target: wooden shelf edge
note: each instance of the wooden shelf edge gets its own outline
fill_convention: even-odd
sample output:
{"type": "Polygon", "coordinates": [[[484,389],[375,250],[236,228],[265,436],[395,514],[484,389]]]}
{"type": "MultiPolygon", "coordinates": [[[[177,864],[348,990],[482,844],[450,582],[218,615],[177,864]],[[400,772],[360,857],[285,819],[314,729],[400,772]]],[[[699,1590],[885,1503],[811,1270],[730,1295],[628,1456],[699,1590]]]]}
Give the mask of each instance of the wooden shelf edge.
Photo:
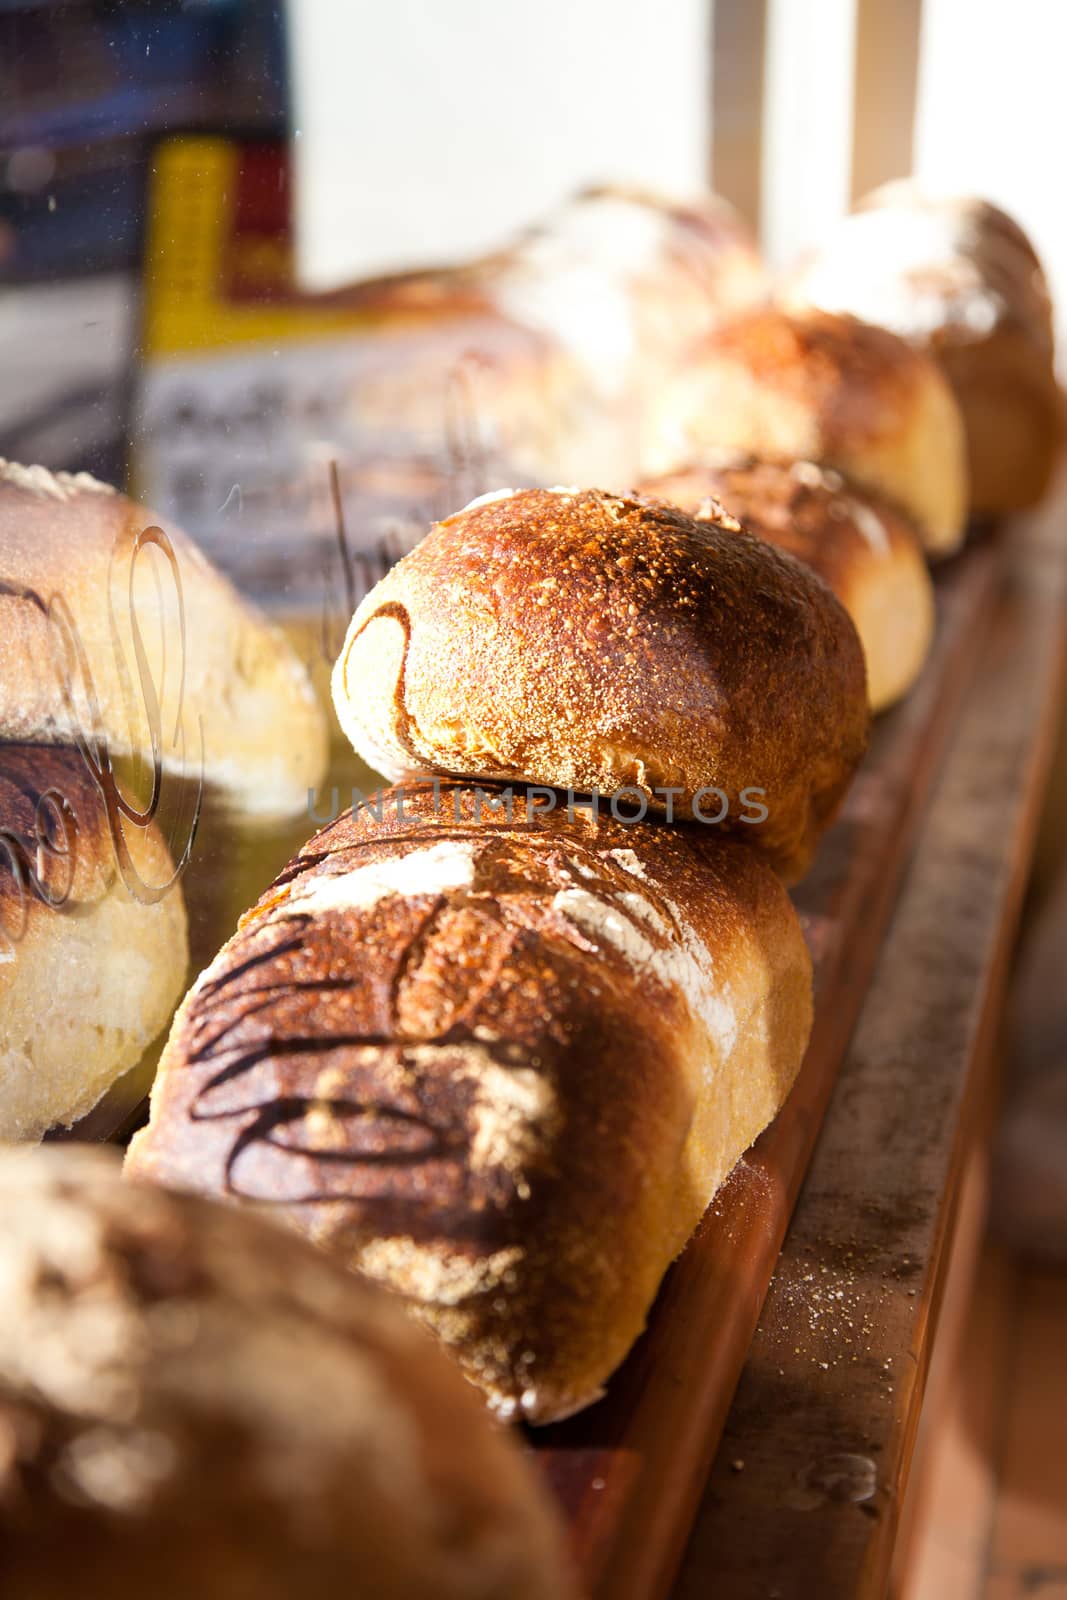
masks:
{"type": "Polygon", "coordinates": [[[1067,498],[1059,492],[1033,521],[1005,531],[1003,576],[992,620],[800,1199],[712,1471],[675,1589],[676,1600],[714,1593],[725,1600],[882,1595],[918,1420],[973,1106],[988,1059],[1054,739],[1063,672],[1067,498]]]}

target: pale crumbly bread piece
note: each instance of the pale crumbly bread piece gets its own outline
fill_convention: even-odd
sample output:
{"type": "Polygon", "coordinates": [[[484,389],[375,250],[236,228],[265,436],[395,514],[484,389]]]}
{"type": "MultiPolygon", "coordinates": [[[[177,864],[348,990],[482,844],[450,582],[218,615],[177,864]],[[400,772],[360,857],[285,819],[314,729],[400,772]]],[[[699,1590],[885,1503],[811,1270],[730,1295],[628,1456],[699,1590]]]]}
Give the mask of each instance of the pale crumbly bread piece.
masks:
{"type": "Polygon", "coordinates": [[[377,812],[349,813],[311,840],[197,982],[177,1015],[153,1095],[151,1122],[129,1148],[131,1176],[247,1202],[268,1202],[339,1259],[395,1289],[448,1345],[499,1415],[549,1423],[593,1402],[638,1335],[663,1275],[735,1163],[784,1102],[800,1065],[812,1018],[811,959],[786,890],[755,852],[695,824],[623,823],[604,813],[539,809],[534,796],[504,789],[425,783],[385,791],[377,812]]]}
{"type": "Polygon", "coordinates": [[[123,1074],[134,1067],[168,1023],[186,982],[188,962],[186,915],[179,881],[153,904],[137,896],[171,883],[175,867],[158,826],[121,823],[135,894],[119,872],[105,808],[80,753],[60,747],[0,744],[0,1141],[37,1141],[52,1128],[69,1127],[89,1112],[123,1074]]]}
{"type": "Polygon", "coordinates": [[[334,701],[342,727],[365,762],[391,779],[424,772],[526,781],[607,794],[631,786],[653,811],[667,812],[669,801],[655,790],[671,787],[674,816],[711,818],[728,799],[721,826],[765,851],[787,878],[803,874],[865,748],[868,718],[862,647],[844,609],[811,570],[726,521],[696,521],[673,507],[594,491],[534,490],[488,495],[441,523],[370,592],[356,612],[333,676],[334,701]],[[744,797],[756,789],[767,816],[760,821],[744,797]]]}
{"type": "Polygon", "coordinates": [[[748,530],[808,564],[832,589],[852,617],[864,649],[871,712],[884,711],[908,692],[921,671],[932,641],[935,619],[933,584],[913,525],[896,507],[873,493],[847,485],[839,473],[808,462],[726,457],[717,463],[691,467],[643,481],[635,492],[674,503],[694,516],[718,518],[724,509],[748,530]]]}
{"type": "Polygon", "coordinates": [[[159,753],[164,770],[199,779],[202,725],[205,778],[231,795],[244,813],[271,816],[299,812],[326,769],[326,718],[308,677],[283,636],[215,570],[191,540],[171,525],[164,528],[175,555],[184,606],[184,652],[178,590],[168,561],[154,545],[133,554],[140,535],[160,519],[86,474],[57,474],[0,460],[0,739],[71,745],[99,730],[114,756],[151,755],[151,734],[145,701],[155,695],[160,707],[159,753]],[[133,617],[137,620],[150,681],[147,697],[138,669],[133,617]],[[69,649],[48,608],[68,614],[76,632],[69,649]]]}
{"type": "Polygon", "coordinates": [[[690,350],[687,363],[659,395],[645,459],[644,475],[657,475],[722,451],[818,462],[897,503],[913,520],[927,553],[947,556],[963,541],[968,498],[965,440],[962,419],[950,386],[934,360],[887,330],[847,317],[810,310],[791,312],[776,306],[752,311],[719,326],[690,350]]]}
{"type": "Polygon", "coordinates": [[[896,181],[870,193],[782,283],[782,303],[854,314],[897,333],[938,360],[956,395],[966,431],[972,513],[979,516],[1000,515],[1035,504],[1048,486],[1062,437],[1062,409],[1054,367],[1053,315],[1047,280],[1033,245],[1016,222],[997,207],[974,196],[938,196],[909,181],[896,181]]]}
{"type": "Polygon", "coordinates": [[[67,1146],[0,1157],[0,1591],[11,1600],[313,1600],[388,1596],[392,1600],[555,1600],[572,1595],[555,1518],[519,1447],[495,1426],[452,1364],[383,1291],[346,1273],[302,1241],[264,1219],[199,1200],[126,1185],[112,1153],[67,1146]]]}

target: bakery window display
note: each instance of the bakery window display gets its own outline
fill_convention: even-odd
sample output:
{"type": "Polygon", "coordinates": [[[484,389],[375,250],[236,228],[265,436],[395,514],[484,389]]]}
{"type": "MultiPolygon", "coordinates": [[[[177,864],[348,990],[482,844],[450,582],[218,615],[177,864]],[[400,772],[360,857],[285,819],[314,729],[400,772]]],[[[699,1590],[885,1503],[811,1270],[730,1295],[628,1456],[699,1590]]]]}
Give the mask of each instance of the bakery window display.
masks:
{"type": "Polygon", "coordinates": [[[365,758],[406,771],[407,781],[323,829],[277,879],[185,1000],[164,1055],[148,1128],[135,1138],[126,1163],[132,1176],[277,1208],[349,1265],[392,1286],[443,1339],[501,1416],[553,1422],[593,1402],[640,1332],[660,1282],[734,1164],[783,1103],[800,1066],[811,1025],[811,962],[797,916],[773,864],[793,878],[804,870],[864,748],[869,714],[861,646],[846,612],[816,574],[724,517],[701,523],[662,503],[561,489],[490,495],[436,527],[358,609],[333,680],[338,713],[365,758]]]}
{"type": "MultiPolygon", "coordinates": [[[[682,208],[622,190],[588,194],[493,259],[368,287],[389,330],[336,398],[365,452],[348,457],[318,437],[313,460],[336,518],[335,584],[306,546],[300,609],[289,537],[239,554],[322,670],[349,626],[332,679],[337,725],[364,761],[397,782],[307,839],[327,758],[323,710],[290,648],[175,529],[94,480],[0,465],[0,1140],[35,1140],[84,1116],[162,1035],[190,968],[200,973],[173,1023],[145,1128],[130,1146],[127,1174],[156,1190],[154,1222],[173,1241],[188,1203],[157,1191],[191,1189],[232,1206],[189,1211],[197,1236],[232,1226],[251,1265],[241,1293],[279,1250],[298,1277],[304,1243],[228,1221],[235,1206],[263,1210],[340,1262],[329,1295],[391,1293],[438,1340],[500,1419],[554,1425],[628,1388],[645,1355],[623,1372],[668,1273],[725,1183],[784,1105],[800,1073],[813,1025],[813,969],[861,902],[877,924],[895,886],[894,863],[840,885],[884,808],[871,783],[847,813],[820,896],[789,898],[839,811],[867,743],[869,715],[901,699],[920,675],[934,632],[932,561],[960,548],[966,514],[1033,496],[1047,471],[1041,410],[1027,461],[1005,422],[995,490],[980,469],[1001,414],[982,395],[994,366],[967,341],[868,310],[870,322],[786,292],[757,310],[767,279],[737,220],[716,204],[682,208]],[[569,464],[601,462],[613,488],[649,472],[628,495],[577,487],[494,489],[444,515],[513,460],[518,482],[565,483],[569,464]],[[215,822],[240,816],[261,831],[248,855],[215,822]],[[432,514],[431,533],[387,572],[432,514]]],[[[391,1502],[341,1528],[350,1506],[323,1467],[310,1517],[338,1516],[305,1571],[344,1583],[354,1555],[398,1594],[424,1553],[391,1502]]],[[[110,1540],[106,1518],[67,1524],[49,1497],[70,1487],[108,1510],[90,1466],[47,1463],[21,1443],[10,1482],[44,1492],[15,1531],[15,1580],[53,1572],[37,1530],[110,1540]]],[[[1018,267],[1013,350],[1042,407],[1051,407],[1041,273],[1004,219],[986,207],[977,218],[989,291],[1007,253],[1018,267]]],[[[564,1592],[548,1520],[516,1551],[512,1593],[564,1592]]],[[[795,1142],[786,1182],[798,1182],[820,1103],[806,1069],[780,1133],[795,1142]]],[[[261,1580],[240,1528],[273,1508],[254,1495],[234,1506],[235,1532],[211,1530],[233,1571],[261,1580]]],[[[247,1355],[253,1390],[267,1306],[242,1300],[225,1353],[247,1355]]],[[[138,1529],[171,1539],[170,1502],[135,1526],[124,1578],[150,1589],[138,1529]]],[[[309,1548],[282,1518],[261,1593],[309,1548]]],[[[336,1405],[345,1447],[367,1437],[375,1396],[336,1405]]],[[[437,1402],[412,1379],[407,1421],[424,1442],[437,1402]]],[[[120,1213],[90,1178],[64,1217],[120,1213]]],[[[11,1356],[7,1403],[25,1415],[24,1371],[11,1356]]],[[[174,1570],[194,1586],[202,1550],[191,1543],[174,1570]]],[[[504,1581],[457,1566],[458,1593],[504,1581]]],[[[515,1478],[516,1505],[536,1521],[537,1492],[515,1478]]],[[[333,1437],[326,1426],[307,1445],[315,1470],[333,1437]]],[[[899,718],[932,728],[920,694],[899,718]]],[[[549,1457],[565,1427],[536,1434],[549,1457]]],[[[194,1498],[181,1479],[179,1521],[194,1498]]]]}

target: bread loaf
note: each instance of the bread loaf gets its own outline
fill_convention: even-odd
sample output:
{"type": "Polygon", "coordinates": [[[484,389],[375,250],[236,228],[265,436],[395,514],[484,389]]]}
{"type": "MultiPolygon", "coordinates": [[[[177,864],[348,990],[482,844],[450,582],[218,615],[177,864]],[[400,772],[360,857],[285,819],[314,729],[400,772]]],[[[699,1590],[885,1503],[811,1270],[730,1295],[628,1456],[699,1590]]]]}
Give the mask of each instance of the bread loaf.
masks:
{"type": "Polygon", "coordinates": [[[353,480],[354,494],[346,487],[345,503],[354,527],[364,528],[363,484],[376,473],[404,474],[412,491],[405,508],[412,511],[419,502],[415,480],[429,473],[446,479],[450,504],[458,494],[474,495],[499,480],[526,482],[552,481],[562,471],[594,471],[601,465],[600,450],[618,448],[599,426],[587,372],[554,328],[514,316],[477,264],[465,268],[412,274],[363,285],[345,296],[364,316],[358,335],[338,344],[336,358],[345,372],[347,448],[341,453],[343,474],[353,480]]]}
{"type": "Polygon", "coordinates": [[[551,1600],[572,1595],[554,1519],[516,1445],[495,1429],[459,1373],[385,1294],[340,1270],[301,1241],[263,1220],[189,1198],[124,1185],[111,1155],[67,1147],[0,1159],[0,1593],[14,1600],[338,1600],[338,1596],[396,1600],[551,1600]]]}
{"type": "Polygon", "coordinates": [[[780,882],[756,853],[695,824],[627,823],[587,810],[544,809],[544,795],[493,790],[427,783],[386,791],[378,808],[345,815],[309,842],[198,981],[178,1013],[153,1095],[151,1123],[131,1144],[127,1169],[135,1178],[271,1206],[347,1264],[396,1289],[449,1346],[500,1415],[547,1423],[592,1402],[639,1333],[662,1276],[736,1161],[783,1103],[799,1067],[811,1023],[811,964],[797,917],[780,882]]]}
{"type": "Polygon", "coordinates": [[[948,555],[962,542],[967,504],[967,479],[963,423],[951,389],[934,360],[890,332],[847,317],[812,311],[791,313],[776,307],[750,312],[715,329],[691,350],[688,363],[660,394],[646,458],[646,475],[657,475],[726,451],[774,458],[808,460],[839,470],[848,479],[895,502],[912,519],[926,550],[933,555],[948,555]]]}
{"type": "Polygon", "coordinates": [[[186,983],[188,956],[186,920],[180,883],[170,885],[175,865],[156,822],[140,827],[108,814],[80,753],[56,746],[0,745],[0,1141],[36,1141],[53,1128],[68,1127],[88,1113],[121,1076],[133,1067],[167,1024],[186,983]],[[120,871],[112,827],[128,857],[125,879],[120,871]]]}
{"type": "Polygon", "coordinates": [[[579,359],[597,392],[607,398],[639,390],[650,366],[660,373],[677,361],[684,344],[733,313],[767,296],[771,282],[749,231],[733,208],[715,194],[681,202],[630,186],[600,186],[581,193],[524,235],[509,249],[473,270],[489,295],[517,321],[546,331],[579,359]]]}
{"type": "MultiPolygon", "coordinates": [[[[621,490],[629,483],[647,424],[647,405],[679,363],[688,344],[730,314],[767,296],[771,285],[752,236],[736,212],[717,196],[708,193],[683,202],[633,187],[615,185],[592,188],[574,197],[496,256],[473,266],[469,275],[504,316],[540,335],[569,356],[583,380],[590,403],[561,429],[556,470],[536,481],[597,483],[621,490]]],[[[496,482],[524,482],[522,477],[498,475],[496,482]]]]}
{"type": "Polygon", "coordinates": [[[844,609],[809,570],[729,522],[697,521],[672,508],[591,491],[535,491],[489,495],[441,523],[369,593],[356,612],[334,674],[334,699],[341,724],[365,762],[391,779],[424,772],[526,781],[608,795],[627,787],[632,802],[655,813],[712,820],[762,849],[788,878],[803,873],[866,745],[867,711],[862,648],[844,609]]]}
{"type": "Polygon", "coordinates": [[[1047,282],[1037,255],[1022,229],[999,208],[973,197],[935,197],[911,182],[894,182],[872,193],[835,229],[821,249],[799,265],[782,287],[785,304],[851,313],[890,329],[936,359],[953,387],[966,431],[972,512],[980,516],[998,515],[1036,503],[1048,484],[1061,436],[1060,398],[1055,377],[1052,309],[1047,282]]]}
{"type": "Polygon", "coordinates": [[[269,816],[300,811],[326,769],[326,720],[305,671],[279,632],[242,598],[177,528],[158,529],[152,514],[85,474],[57,474],[0,461],[0,740],[67,745],[102,737],[113,757],[157,757],[164,771],[199,780],[201,764],[207,781],[228,792],[246,814],[269,816]]]}
{"type": "Polygon", "coordinates": [[[864,649],[871,711],[884,710],[908,692],[921,670],[932,640],[935,616],[933,587],[914,527],[896,507],[872,493],[846,485],[839,473],[809,463],[726,457],[716,465],[693,467],[643,482],[636,493],[672,502],[696,517],[718,518],[723,508],[747,529],[811,566],[832,589],[851,616],[864,649]]]}

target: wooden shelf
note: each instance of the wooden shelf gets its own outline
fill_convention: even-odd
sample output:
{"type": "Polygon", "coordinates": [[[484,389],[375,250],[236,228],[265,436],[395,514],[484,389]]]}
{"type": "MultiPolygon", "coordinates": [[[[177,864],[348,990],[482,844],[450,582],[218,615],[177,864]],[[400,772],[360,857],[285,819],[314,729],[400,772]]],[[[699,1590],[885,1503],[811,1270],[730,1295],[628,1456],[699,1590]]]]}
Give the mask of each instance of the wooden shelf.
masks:
{"type": "Polygon", "coordinates": [[[1062,486],[1038,516],[1001,534],[994,606],[960,707],[957,723],[813,1157],[699,1508],[673,1595],[680,1600],[715,1594],[717,1600],[872,1597],[885,1594],[969,1154],[986,1125],[994,1036],[1058,718],[1063,670],[1067,497],[1062,486]]]}
{"type": "Polygon", "coordinates": [[[606,1599],[702,1598],[882,1594],[937,1316],[946,1241],[951,1233],[960,1164],[1028,866],[1059,701],[1067,540],[1067,484],[1037,517],[978,543],[938,574],[939,628],[934,655],[916,692],[877,727],[870,753],[815,869],[796,895],[816,961],[816,1024],[802,1074],[784,1111],[737,1168],[664,1285],[645,1334],[600,1404],[567,1423],[531,1434],[533,1448],[569,1519],[574,1557],[587,1593],[606,1599]]]}

